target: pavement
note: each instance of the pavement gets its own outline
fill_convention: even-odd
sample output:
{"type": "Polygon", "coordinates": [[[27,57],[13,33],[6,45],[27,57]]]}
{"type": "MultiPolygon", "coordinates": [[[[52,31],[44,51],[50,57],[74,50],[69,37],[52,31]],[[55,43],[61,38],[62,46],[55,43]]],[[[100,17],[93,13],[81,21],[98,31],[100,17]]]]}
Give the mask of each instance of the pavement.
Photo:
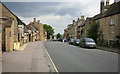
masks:
{"type": "Polygon", "coordinates": [[[44,46],[42,41],[37,41],[35,42],[30,42],[27,44],[26,44],[20,48],[22,51],[17,51],[7,52],[2,55],[3,59],[2,57],[2,71],[5,72],[49,72],[49,69],[47,61],[44,55],[44,46]]]}
{"type": "Polygon", "coordinates": [[[0,57],[0,74],[2,73],[2,57],[0,57]]]}
{"type": "Polygon", "coordinates": [[[70,45],[66,43],[59,42],[47,41],[48,42],[44,42],[44,44],[54,63],[59,73],[60,72],[118,72],[118,55],[119,54],[115,53],[104,51],[97,49],[83,48],[76,46],[70,45]]]}
{"type": "Polygon", "coordinates": [[[120,54],[120,49],[116,48],[111,48],[107,47],[97,46],[98,49],[111,52],[118,53],[120,54]]]}

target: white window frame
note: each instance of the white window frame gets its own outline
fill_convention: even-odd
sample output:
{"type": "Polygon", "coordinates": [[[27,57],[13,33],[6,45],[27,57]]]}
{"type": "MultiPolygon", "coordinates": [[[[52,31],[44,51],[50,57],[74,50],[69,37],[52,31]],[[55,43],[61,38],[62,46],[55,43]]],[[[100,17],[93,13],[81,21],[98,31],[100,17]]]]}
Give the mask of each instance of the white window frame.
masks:
{"type": "Polygon", "coordinates": [[[115,25],[115,19],[116,18],[112,17],[110,19],[110,25],[115,25]]]}

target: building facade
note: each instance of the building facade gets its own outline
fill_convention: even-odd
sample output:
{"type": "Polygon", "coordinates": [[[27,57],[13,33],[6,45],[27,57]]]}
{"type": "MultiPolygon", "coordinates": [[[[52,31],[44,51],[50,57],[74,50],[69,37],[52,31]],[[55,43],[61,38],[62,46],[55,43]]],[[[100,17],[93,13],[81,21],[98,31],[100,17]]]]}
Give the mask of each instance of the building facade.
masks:
{"type": "Polygon", "coordinates": [[[116,41],[120,41],[120,20],[119,22],[120,18],[120,2],[114,2],[113,4],[109,5],[109,2],[106,2],[106,6],[104,5],[106,7],[107,6],[109,6],[109,8],[108,9],[104,9],[104,7],[99,15],[101,16],[97,16],[99,17],[95,18],[95,22],[98,23],[99,23],[99,36],[98,41],[114,41],[114,42],[116,41]]]}
{"type": "Polygon", "coordinates": [[[0,21],[2,25],[2,31],[1,29],[2,35],[2,51],[4,52],[5,51],[10,52],[8,51],[13,51],[15,45],[13,44],[18,43],[20,43],[21,46],[24,42],[24,26],[25,24],[14,14],[2,3],[0,1],[0,5],[2,8],[2,10],[0,14],[3,16],[1,17],[0,18],[1,20],[0,21]]]}
{"type": "Polygon", "coordinates": [[[43,41],[44,39],[44,33],[43,24],[39,22],[41,21],[39,19],[37,22],[35,17],[33,21],[34,22],[32,22],[29,24],[27,25],[30,25],[35,28],[36,29],[37,39],[43,41]]]}

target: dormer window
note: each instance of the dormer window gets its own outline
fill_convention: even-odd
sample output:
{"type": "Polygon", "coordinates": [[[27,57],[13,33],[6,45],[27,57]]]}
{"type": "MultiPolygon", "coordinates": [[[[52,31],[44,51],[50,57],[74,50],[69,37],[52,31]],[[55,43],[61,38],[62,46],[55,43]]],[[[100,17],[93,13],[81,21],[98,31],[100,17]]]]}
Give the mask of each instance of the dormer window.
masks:
{"type": "Polygon", "coordinates": [[[110,19],[110,25],[115,25],[115,19],[116,18],[112,17],[110,19]]]}

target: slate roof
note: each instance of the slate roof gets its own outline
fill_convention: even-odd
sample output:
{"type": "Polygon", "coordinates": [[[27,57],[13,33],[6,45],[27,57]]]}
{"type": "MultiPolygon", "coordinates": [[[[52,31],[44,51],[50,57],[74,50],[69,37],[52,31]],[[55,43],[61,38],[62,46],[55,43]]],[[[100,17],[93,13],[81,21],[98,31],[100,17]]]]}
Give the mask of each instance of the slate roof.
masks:
{"type": "Polygon", "coordinates": [[[28,29],[30,29],[32,32],[37,31],[32,25],[26,25],[28,29]]]}
{"type": "Polygon", "coordinates": [[[101,11],[101,13],[94,16],[93,19],[95,20],[105,17],[109,16],[120,13],[120,1],[118,2],[116,2],[110,5],[109,9],[103,14],[101,11]]]}
{"type": "Polygon", "coordinates": [[[110,16],[116,14],[120,13],[120,0],[119,2],[113,3],[109,9],[105,12],[104,17],[110,16]]]}

